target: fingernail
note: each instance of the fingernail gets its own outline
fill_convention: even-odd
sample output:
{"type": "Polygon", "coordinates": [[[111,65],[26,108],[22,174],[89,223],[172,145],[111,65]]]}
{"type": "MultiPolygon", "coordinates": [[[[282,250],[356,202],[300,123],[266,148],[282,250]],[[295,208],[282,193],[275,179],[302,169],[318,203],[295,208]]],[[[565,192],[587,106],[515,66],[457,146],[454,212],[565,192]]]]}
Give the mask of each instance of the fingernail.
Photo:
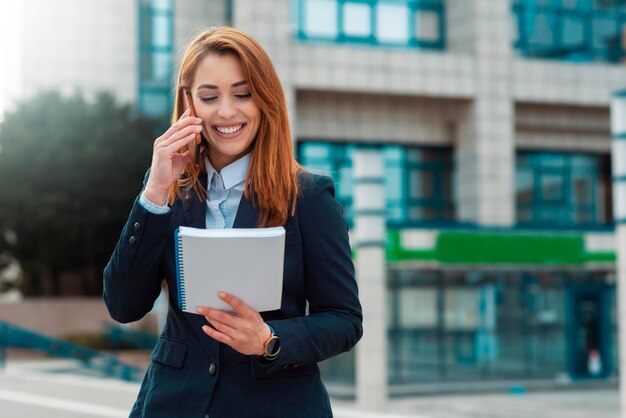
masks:
{"type": "Polygon", "coordinates": [[[196,312],[200,314],[203,312],[203,309],[198,307],[197,309],[196,307],[196,312]]]}
{"type": "Polygon", "coordinates": [[[226,293],[224,292],[219,292],[219,297],[223,299],[226,297],[226,293]]]}

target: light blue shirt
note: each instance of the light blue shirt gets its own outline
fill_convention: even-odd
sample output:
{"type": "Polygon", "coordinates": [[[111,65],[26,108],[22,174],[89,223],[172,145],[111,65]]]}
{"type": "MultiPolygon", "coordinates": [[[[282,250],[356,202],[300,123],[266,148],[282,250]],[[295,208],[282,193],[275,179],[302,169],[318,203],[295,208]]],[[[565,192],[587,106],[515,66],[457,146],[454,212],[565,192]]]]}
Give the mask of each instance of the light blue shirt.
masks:
{"type": "MultiPolygon", "coordinates": [[[[245,181],[250,159],[250,154],[246,154],[245,156],[223,168],[221,172],[217,172],[211,164],[209,160],[205,158],[205,164],[207,171],[207,180],[208,190],[206,203],[207,207],[206,216],[206,229],[221,229],[232,228],[240,201],[244,191],[245,181]]],[[[148,200],[142,193],[138,202],[148,211],[155,214],[163,214],[168,213],[171,209],[167,204],[163,206],[159,206],[148,200]]]]}

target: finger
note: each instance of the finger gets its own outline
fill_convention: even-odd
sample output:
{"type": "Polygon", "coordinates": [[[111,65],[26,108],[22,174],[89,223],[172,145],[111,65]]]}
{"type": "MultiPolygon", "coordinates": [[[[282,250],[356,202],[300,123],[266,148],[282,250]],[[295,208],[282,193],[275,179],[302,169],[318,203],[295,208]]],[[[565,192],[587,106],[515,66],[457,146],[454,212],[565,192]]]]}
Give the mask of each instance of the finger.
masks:
{"type": "Polygon", "coordinates": [[[212,328],[207,325],[206,325],[202,327],[202,329],[208,336],[218,341],[228,345],[231,346],[234,342],[232,338],[227,335],[220,332],[212,328]]]}
{"type": "Polygon", "coordinates": [[[239,334],[237,330],[234,328],[224,323],[218,321],[214,319],[209,320],[209,319],[205,317],[210,324],[217,330],[223,334],[228,335],[231,339],[235,340],[237,335],[239,334]]]}
{"type": "Polygon", "coordinates": [[[184,119],[190,115],[190,109],[188,109],[184,112],[183,112],[179,118],[176,123],[172,124],[162,135],[155,140],[155,144],[162,141],[166,139],[178,130],[183,119],[184,119]]]}
{"type": "Polygon", "coordinates": [[[196,134],[192,132],[192,133],[170,144],[165,147],[154,150],[158,153],[162,152],[166,155],[171,155],[175,153],[194,140],[196,134]]]}
{"type": "Polygon", "coordinates": [[[178,131],[188,126],[193,125],[199,125],[202,123],[202,119],[197,117],[193,117],[188,115],[187,116],[183,116],[175,123],[168,128],[168,130],[155,140],[155,146],[160,143],[168,139],[178,131]]]}
{"type": "Polygon", "coordinates": [[[208,321],[212,323],[215,321],[229,326],[230,328],[238,329],[242,327],[242,319],[230,313],[223,311],[215,309],[209,308],[202,308],[199,313],[203,314],[208,321]]]}
{"type": "Polygon", "coordinates": [[[170,137],[159,142],[155,144],[155,149],[166,147],[178,140],[187,136],[188,135],[193,133],[194,135],[202,131],[202,125],[193,124],[192,125],[188,125],[181,129],[173,133],[170,137]]]}
{"type": "Polygon", "coordinates": [[[225,302],[233,308],[233,309],[239,316],[244,317],[256,316],[257,312],[250,308],[247,304],[237,297],[229,293],[225,292],[219,292],[219,297],[225,302]]]}

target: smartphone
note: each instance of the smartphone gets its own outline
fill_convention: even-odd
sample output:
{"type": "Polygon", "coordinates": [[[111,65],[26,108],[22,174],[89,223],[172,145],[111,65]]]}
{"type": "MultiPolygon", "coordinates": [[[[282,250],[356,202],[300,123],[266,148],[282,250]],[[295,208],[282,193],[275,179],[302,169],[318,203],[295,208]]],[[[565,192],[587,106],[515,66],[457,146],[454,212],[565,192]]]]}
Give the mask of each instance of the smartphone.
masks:
{"type": "MultiPolygon", "coordinates": [[[[201,133],[196,133],[193,141],[189,143],[188,148],[190,150],[192,159],[197,166],[199,163],[199,159],[200,153],[199,148],[201,144],[201,133]]],[[[191,117],[197,117],[195,110],[193,106],[193,102],[191,97],[191,93],[187,90],[185,90],[183,95],[184,99],[185,110],[189,108],[191,117]]]]}

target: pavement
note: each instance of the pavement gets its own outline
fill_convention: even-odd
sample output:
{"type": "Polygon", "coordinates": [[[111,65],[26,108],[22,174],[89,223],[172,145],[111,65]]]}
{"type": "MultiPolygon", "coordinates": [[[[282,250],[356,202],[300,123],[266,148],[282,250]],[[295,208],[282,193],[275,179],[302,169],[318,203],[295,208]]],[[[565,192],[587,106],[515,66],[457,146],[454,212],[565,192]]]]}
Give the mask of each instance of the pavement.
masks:
{"type": "MultiPolygon", "coordinates": [[[[0,370],[0,418],[118,418],[127,417],[139,389],[139,384],[93,375],[71,362],[54,360],[27,361],[9,362],[4,370],[0,370]]],[[[618,389],[605,387],[534,392],[458,394],[411,396],[391,399],[383,411],[363,411],[351,400],[332,399],[335,418],[558,418],[619,418],[618,389]]]]}

